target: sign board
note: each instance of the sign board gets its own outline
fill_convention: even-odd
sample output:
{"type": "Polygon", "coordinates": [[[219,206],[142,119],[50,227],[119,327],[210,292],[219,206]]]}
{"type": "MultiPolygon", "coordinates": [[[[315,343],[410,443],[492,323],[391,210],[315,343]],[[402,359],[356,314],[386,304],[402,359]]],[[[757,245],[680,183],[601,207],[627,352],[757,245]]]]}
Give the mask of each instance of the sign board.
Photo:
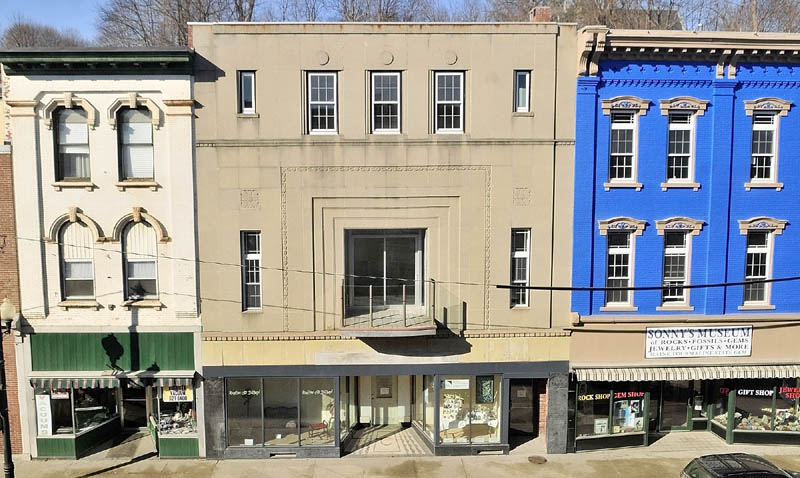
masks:
{"type": "Polygon", "coordinates": [[[468,390],[470,387],[470,379],[446,379],[442,381],[443,388],[449,390],[468,390]]]}
{"type": "Polygon", "coordinates": [[[68,399],[70,398],[69,393],[71,392],[67,389],[55,389],[53,390],[52,390],[50,395],[52,400],[53,399],[68,399]]]}
{"type": "Polygon", "coordinates": [[[162,387],[162,398],[164,402],[189,402],[193,401],[193,391],[191,385],[185,385],[183,386],[174,386],[170,387],[166,386],[162,387]]]}
{"type": "Polygon", "coordinates": [[[753,325],[742,326],[708,327],[647,327],[646,332],[645,357],[649,359],[654,358],[710,357],[741,356],[751,356],[753,325]]]}
{"type": "Polygon", "coordinates": [[[37,417],[37,436],[52,436],[52,422],[50,398],[49,394],[35,395],[35,401],[37,417]]]}

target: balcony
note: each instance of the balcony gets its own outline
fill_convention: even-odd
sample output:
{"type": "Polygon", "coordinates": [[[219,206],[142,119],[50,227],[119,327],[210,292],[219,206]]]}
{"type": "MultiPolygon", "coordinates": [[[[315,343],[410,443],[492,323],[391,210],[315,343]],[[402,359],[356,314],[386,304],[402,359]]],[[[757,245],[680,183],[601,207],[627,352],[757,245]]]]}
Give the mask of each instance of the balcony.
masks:
{"type": "Polygon", "coordinates": [[[435,335],[437,328],[435,314],[436,281],[431,279],[426,281],[396,281],[401,283],[389,284],[385,282],[377,284],[352,284],[342,283],[342,335],[352,337],[399,337],[435,335]]]}

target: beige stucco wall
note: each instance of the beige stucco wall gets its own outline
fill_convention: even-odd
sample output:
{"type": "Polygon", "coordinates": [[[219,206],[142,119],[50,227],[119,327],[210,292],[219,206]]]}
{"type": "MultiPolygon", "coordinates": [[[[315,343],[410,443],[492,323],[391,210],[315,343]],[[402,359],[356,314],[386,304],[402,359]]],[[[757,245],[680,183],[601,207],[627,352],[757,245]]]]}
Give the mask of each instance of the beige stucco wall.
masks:
{"type": "Polygon", "coordinates": [[[569,295],[533,292],[529,308],[509,308],[509,292],[490,285],[510,282],[510,230],[515,227],[532,228],[531,282],[535,285],[570,284],[571,238],[574,125],[575,32],[573,25],[541,24],[451,25],[362,25],[194,24],[192,34],[196,57],[198,195],[203,331],[241,333],[293,331],[329,331],[341,329],[341,282],[344,272],[344,230],[360,228],[421,228],[426,230],[425,277],[437,280],[437,305],[454,317],[466,309],[468,329],[548,328],[568,325],[569,295]],[[338,135],[304,135],[304,71],[338,71],[338,135]],[[432,73],[437,70],[465,70],[465,134],[432,135],[432,73]],[[369,71],[401,71],[401,135],[369,135],[369,71]],[[262,232],[263,310],[242,312],[239,231],[256,229],[262,232]],[[236,70],[256,70],[256,118],[236,114],[236,70]],[[531,114],[512,113],[514,69],[532,70],[531,114]]]}

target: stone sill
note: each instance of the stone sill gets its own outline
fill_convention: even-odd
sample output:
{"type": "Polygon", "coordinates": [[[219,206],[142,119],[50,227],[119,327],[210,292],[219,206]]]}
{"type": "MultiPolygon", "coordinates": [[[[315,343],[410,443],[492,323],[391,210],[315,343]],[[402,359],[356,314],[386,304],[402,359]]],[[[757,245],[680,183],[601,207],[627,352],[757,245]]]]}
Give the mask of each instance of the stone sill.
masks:
{"type": "Polygon", "coordinates": [[[249,119],[260,118],[260,114],[258,113],[237,113],[237,118],[249,119]]]}
{"type": "Polygon", "coordinates": [[[534,112],[530,111],[531,112],[512,112],[512,117],[534,117],[534,112]]]}
{"type": "Polygon", "coordinates": [[[84,308],[91,309],[96,311],[99,310],[100,306],[99,302],[90,299],[84,300],[67,299],[62,301],[57,304],[62,310],[67,311],[71,308],[84,308]]]}
{"type": "Polygon", "coordinates": [[[93,191],[97,186],[90,181],[57,181],[50,184],[57,190],[55,191],[60,191],[65,188],[69,189],[74,188],[84,188],[88,191],[93,191]]]}
{"type": "Polygon", "coordinates": [[[694,191],[698,191],[700,188],[700,184],[696,182],[662,182],[661,185],[662,191],[665,191],[671,188],[690,188],[694,191]]]}
{"type": "Polygon", "coordinates": [[[618,182],[604,182],[604,190],[608,191],[613,188],[633,188],[637,191],[641,191],[642,187],[643,187],[642,183],[638,182],[618,182]]]}
{"type": "Polygon", "coordinates": [[[746,182],[744,186],[747,191],[749,191],[754,188],[759,189],[774,189],[777,191],[781,191],[784,186],[783,182],[746,182]]]}
{"type": "Polygon", "coordinates": [[[694,311],[694,307],[690,305],[686,304],[681,304],[679,305],[667,305],[657,306],[656,309],[658,311],[694,311]]]}
{"type": "Polygon", "coordinates": [[[633,312],[638,311],[638,307],[630,305],[611,305],[607,306],[603,306],[598,309],[602,312],[633,312]]]}
{"type": "Polygon", "coordinates": [[[122,303],[121,306],[124,310],[129,311],[133,308],[152,308],[159,312],[163,308],[163,304],[157,299],[150,299],[146,300],[128,300],[122,303]]]}
{"type": "Polygon", "coordinates": [[[144,180],[140,181],[132,180],[126,180],[124,181],[120,181],[115,184],[119,191],[125,191],[126,188],[149,188],[153,191],[157,190],[159,186],[157,182],[150,180],[144,180]]]}
{"type": "Polygon", "coordinates": [[[774,310],[775,306],[771,304],[745,304],[738,307],[738,310],[748,311],[759,310],[774,310]]]}

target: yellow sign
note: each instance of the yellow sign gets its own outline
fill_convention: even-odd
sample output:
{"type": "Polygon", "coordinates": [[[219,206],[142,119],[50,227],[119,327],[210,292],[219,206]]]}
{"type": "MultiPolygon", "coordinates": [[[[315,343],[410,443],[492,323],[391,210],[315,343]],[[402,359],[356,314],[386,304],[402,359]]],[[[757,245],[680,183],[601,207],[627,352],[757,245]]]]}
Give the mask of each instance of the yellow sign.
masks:
{"type": "Polygon", "coordinates": [[[173,387],[166,386],[162,387],[162,398],[164,402],[189,402],[193,401],[193,390],[191,385],[185,385],[183,386],[171,386],[173,387]]]}

